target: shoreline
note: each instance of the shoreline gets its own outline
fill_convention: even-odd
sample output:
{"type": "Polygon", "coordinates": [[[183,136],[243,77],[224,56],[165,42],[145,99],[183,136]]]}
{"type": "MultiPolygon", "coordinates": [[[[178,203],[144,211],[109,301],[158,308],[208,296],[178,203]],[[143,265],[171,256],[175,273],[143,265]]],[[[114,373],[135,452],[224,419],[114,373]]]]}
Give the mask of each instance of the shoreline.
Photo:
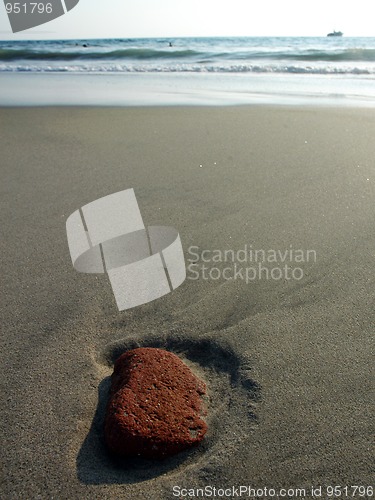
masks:
{"type": "Polygon", "coordinates": [[[375,108],[375,97],[372,76],[322,75],[239,74],[201,73],[190,74],[146,73],[103,74],[81,73],[42,73],[2,72],[0,76],[0,106],[110,106],[114,107],[133,106],[216,106],[265,105],[367,108],[375,108]]]}

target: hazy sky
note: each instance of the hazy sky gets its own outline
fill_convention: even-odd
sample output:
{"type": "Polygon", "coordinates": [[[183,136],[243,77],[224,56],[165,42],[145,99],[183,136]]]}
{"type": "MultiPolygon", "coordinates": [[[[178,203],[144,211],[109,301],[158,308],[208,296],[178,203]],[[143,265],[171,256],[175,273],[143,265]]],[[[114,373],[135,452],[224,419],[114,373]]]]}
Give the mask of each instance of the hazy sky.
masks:
{"type": "Polygon", "coordinates": [[[19,39],[82,38],[112,38],[206,36],[323,36],[333,29],[342,30],[346,36],[375,36],[375,0],[80,0],[78,5],[67,14],[53,21],[30,30],[15,34],[11,32],[4,5],[0,1],[0,39],[15,40],[19,39]]]}

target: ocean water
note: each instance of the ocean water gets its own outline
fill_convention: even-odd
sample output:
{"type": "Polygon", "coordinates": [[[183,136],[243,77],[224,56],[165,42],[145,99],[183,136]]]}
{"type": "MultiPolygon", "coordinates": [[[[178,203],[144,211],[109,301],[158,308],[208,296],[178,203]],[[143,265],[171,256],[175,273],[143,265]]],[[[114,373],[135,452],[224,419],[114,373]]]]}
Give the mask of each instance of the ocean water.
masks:
{"type": "Polygon", "coordinates": [[[0,42],[0,104],[25,104],[29,98],[32,104],[212,104],[263,102],[326,102],[375,105],[375,38],[350,38],[345,37],[285,37],[281,38],[263,37],[144,39],[37,41],[0,42]],[[55,89],[65,89],[65,94],[37,91],[52,82],[55,89]],[[73,86],[73,95],[68,91],[73,86]],[[106,90],[112,93],[106,96],[106,90]]]}

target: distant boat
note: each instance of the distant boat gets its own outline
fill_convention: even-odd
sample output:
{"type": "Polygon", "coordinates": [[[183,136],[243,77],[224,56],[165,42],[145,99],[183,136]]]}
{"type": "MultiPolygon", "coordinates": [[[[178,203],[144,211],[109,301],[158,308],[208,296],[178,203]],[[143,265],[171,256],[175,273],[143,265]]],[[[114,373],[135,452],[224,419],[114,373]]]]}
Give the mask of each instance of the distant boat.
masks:
{"type": "Polygon", "coordinates": [[[339,31],[335,31],[334,29],[334,31],[327,34],[328,37],[339,37],[343,36],[343,32],[339,31]]]}

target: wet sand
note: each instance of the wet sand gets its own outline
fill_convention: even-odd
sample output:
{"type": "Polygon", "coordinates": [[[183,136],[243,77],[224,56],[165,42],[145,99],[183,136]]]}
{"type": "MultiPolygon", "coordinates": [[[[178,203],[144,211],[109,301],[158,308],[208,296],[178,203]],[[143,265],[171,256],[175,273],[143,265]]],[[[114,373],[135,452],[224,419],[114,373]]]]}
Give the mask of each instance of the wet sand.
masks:
{"type": "MultiPolygon", "coordinates": [[[[302,488],[310,498],[312,485],[369,485],[372,479],[373,387],[372,358],[375,316],[375,116],[372,110],[244,106],[240,107],[88,108],[0,108],[1,228],[2,403],[1,408],[2,451],[5,468],[2,498],[111,499],[175,499],[173,487],[190,488],[246,486],[257,488],[302,488]],[[138,345],[165,347],[182,356],[205,381],[209,390],[209,433],[203,447],[161,463],[134,461],[120,462],[107,454],[102,439],[102,422],[113,360],[125,349],[138,345]],[[157,301],[119,313],[107,277],[74,272],[64,231],[67,217],[81,206],[103,196],[133,187],[146,225],[170,225],[179,230],[188,266],[187,281],[176,290],[157,301]],[[264,262],[267,271],[247,282],[240,274],[234,279],[234,262],[212,262],[213,250],[242,250],[248,248],[279,252],[279,262],[264,262]],[[303,271],[288,279],[271,270],[286,263],[303,271]],[[315,258],[305,259],[307,250],[315,251],[315,258]],[[221,273],[228,266],[227,280],[221,273]]],[[[259,270],[258,262],[235,263],[259,270]]]]}

